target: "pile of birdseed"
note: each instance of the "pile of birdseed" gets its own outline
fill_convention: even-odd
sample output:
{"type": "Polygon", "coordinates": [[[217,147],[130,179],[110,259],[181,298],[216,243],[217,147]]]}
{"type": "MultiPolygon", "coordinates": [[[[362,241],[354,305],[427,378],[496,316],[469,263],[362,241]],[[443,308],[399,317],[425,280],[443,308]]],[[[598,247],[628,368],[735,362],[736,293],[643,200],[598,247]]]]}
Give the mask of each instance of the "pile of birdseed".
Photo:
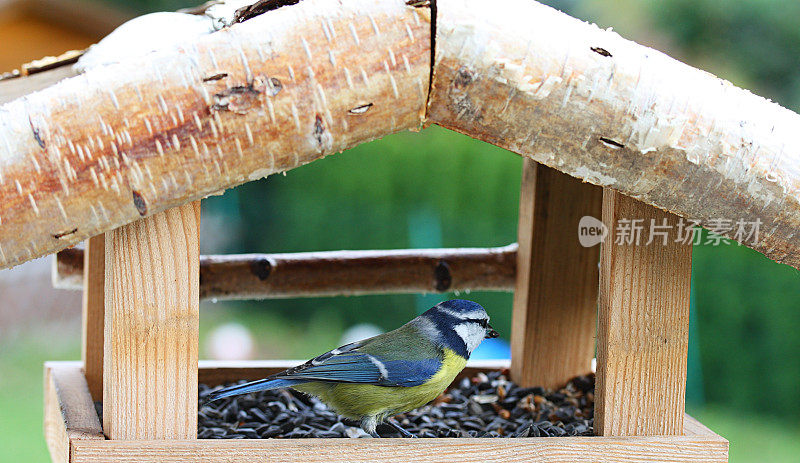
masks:
{"type": "MultiPolygon", "coordinates": [[[[398,424],[419,438],[438,437],[555,437],[593,435],[594,375],[580,376],[573,379],[563,388],[553,391],[538,387],[520,388],[506,378],[507,371],[481,374],[463,379],[430,404],[416,410],[396,416],[398,424]]],[[[341,418],[316,399],[291,390],[271,390],[224,399],[205,405],[205,398],[213,389],[202,383],[199,388],[199,402],[198,437],[202,439],[311,438],[371,437],[355,423],[341,418]]],[[[400,437],[400,433],[390,426],[382,423],[376,430],[381,437],[400,437]]]]}

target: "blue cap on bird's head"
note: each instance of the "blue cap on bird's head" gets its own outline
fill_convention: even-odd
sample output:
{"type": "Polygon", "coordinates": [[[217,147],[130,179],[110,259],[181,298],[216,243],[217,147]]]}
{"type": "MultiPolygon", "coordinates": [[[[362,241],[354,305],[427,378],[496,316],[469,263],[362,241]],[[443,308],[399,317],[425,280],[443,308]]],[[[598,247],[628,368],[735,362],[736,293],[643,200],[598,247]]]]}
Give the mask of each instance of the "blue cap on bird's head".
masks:
{"type": "Polygon", "coordinates": [[[439,303],[420,316],[432,321],[447,344],[465,347],[455,350],[459,351],[463,349],[467,357],[483,339],[497,337],[498,333],[489,325],[489,317],[485,309],[479,304],[472,301],[460,299],[455,299],[439,303]]]}
{"type": "Polygon", "coordinates": [[[488,315],[483,307],[479,304],[470,300],[458,299],[454,299],[439,303],[430,310],[438,309],[449,313],[460,318],[479,318],[482,316],[488,319],[488,315]]]}

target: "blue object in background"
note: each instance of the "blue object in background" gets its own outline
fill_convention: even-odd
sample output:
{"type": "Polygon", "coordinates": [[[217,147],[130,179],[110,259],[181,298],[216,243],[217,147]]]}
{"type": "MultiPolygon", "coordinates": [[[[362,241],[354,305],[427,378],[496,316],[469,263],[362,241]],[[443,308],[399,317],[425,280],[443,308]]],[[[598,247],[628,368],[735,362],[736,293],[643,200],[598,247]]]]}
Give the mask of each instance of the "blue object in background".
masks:
{"type": "Polygon", "coordinates": [[[506,359],[510,359],[511,354],[510,345],[506,340],[499,338],[494,338],[490,339],[485,339],[472,353],[469,360],[485,360],[506,359]]]}

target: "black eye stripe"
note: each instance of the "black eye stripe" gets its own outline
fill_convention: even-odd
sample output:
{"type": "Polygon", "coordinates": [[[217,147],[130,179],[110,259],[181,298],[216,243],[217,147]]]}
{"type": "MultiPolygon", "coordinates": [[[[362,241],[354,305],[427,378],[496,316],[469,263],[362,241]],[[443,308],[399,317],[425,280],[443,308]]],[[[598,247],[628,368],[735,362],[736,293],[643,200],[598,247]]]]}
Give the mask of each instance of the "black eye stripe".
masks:
{"type": "Polygon", "coordinates": [[[476,323],[484,327],[485,327],[489,324],[487,319],[467,318],[468,319],[463,319],[468,322],[476,323]]]}

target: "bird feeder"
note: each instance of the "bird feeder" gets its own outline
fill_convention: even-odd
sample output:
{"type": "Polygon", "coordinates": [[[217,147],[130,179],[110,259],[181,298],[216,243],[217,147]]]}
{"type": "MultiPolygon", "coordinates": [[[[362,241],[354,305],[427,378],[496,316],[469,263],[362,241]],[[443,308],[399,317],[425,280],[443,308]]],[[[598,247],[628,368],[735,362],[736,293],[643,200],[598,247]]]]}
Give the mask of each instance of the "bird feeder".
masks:
{"type": "MultiPolygon", "coordinates": [[[[215,27],[143,54],[124,55],[96,66],[74,66],[74,56],[52,60],[0,82],[0,262],[2,268],[57,251],[56,283],[84,289],[82,362],[49,362],[45,369],[45,434],[54,462],[277,461],[441,461],[642,461],[727,462],[728,442],[684,413],[692,242],[673,235],[688,219],[708,227],[720,218],[745,219],[762,224],[758,242],[749,242],[733,230],[721,231],[777,261],[800,266],[796,235],[800,222],[799,115],[665,56],[530,0],[478,1],[268,0],[214,20],[215,27]],[[511,377],[521,385],[556,386],[587,370],[597,348],[595,437],[482,439],[197,439],[198,385],[260,378],[289,366],[286,362],[198,362],[199,299],[294,297],[397,292],[444,292],[459,289],[514,290],[511,377]],[[198,255],[199,199],[245,182],[293,168],[366,141],[433,123],[524,155],[518,243],[502,248],[374,251],[225,256],[198,255]],[[633,220],[649,243],[633,243],[618,224],[633,220]],[[604,243],[581,244],[579,229],[604,243]],[[88,239],[84,250],[66,248],[88,239]],[[102,421],[93,403],[102,401],[102,421]]],[[[470,363],[465,374],[510,366],[502,363],[470,363]]]]}

